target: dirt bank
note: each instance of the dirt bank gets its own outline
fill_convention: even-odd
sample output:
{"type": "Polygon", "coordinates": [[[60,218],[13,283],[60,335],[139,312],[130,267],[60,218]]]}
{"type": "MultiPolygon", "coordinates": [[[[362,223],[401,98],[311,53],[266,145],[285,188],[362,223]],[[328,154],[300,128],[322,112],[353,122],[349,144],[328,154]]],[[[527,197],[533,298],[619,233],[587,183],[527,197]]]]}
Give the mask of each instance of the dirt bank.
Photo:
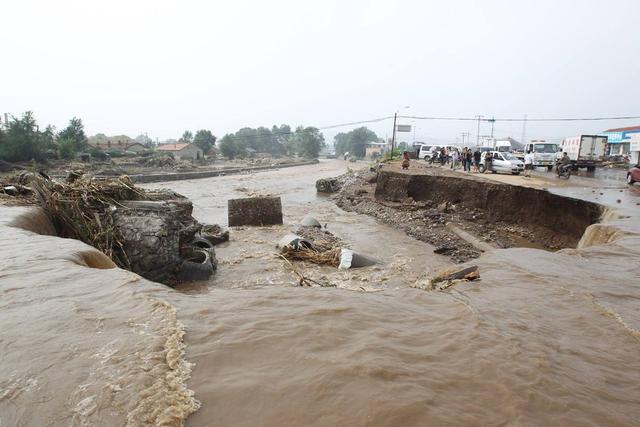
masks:
{"type": "Polygon", "coordinates": [[[341,191],[335,198],[336,203],[344,209],[368,214],[405,231],[412,236],[435,245],[440,253],[448,255],[455,261],[463,262],[476,257],[484,250],[483,242],[498,248],[525,246],[552,250],[576,246],[588,226],[597,222],[603,212],[603,207],[595,203],[554,194],[544,190],[506,184],[482,179],[471,176],[449,175],[440,171],[423,170],[419,173],[409,173],[397,170],[380,170],[374,184],[372,174],[354,174],[346,180],[341,191]],[[467,232],[478,238],[478,244],[466,236],[467,232]]]}

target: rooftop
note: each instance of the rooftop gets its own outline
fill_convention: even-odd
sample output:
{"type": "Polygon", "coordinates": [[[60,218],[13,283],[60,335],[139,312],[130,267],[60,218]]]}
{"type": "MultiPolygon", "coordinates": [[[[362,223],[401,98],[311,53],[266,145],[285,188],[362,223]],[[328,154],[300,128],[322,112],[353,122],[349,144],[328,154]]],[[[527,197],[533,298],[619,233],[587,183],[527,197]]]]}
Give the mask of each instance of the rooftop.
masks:
{"type": "Polygon", "coordinates": [[[636,131],[640,131],[640,125],[636,125],[636,126],[625,127],[619,128],[614,128],[605,130],[604,132],[619,132],[636,131]]]}
{"type": "Polygon", "coordinates": [[[175,143],[173,144],[164,144],[158,145],[156,149],[159,151],[179,151],[185,148],[191,144],[187,143],[175,143]]]}

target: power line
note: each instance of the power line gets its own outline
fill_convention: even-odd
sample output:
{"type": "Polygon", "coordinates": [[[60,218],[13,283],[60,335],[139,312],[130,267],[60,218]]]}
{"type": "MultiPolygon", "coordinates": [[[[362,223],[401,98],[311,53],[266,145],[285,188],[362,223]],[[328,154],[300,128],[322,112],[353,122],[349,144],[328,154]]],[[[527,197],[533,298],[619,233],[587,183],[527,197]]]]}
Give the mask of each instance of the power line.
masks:
{"type": "MultiPolygon", "coordinates": [[[[617,116],[613,117],[599,117],[577,118],[490,118],[482,118],[481,121],[492,121],[521,122],[525,121],[544,122],[582,121],[593,121],[616,120],[636,120],[640,119],[640,116],[617,116]]],[[[477,121],[479,117],[442,117],[420,116],[397,116],[401,118],[423,120],[446,121],[477,121]]]]}
{"type": "MultiPolygon", "coordinates": [[[[225,137],[236,140],[246,140],[251,139],[256,140],[267,139],[280,136],[286,136],[295,135],[296,130],[285,132],[274,132],[272,131],[268,134],[257,134],[236,136],[237,132],[233,134],[226,134],[225,137]]],[[[318,130],[324,130],[357,125],[381,122],[393,118],[393,116],[388,116],[379,118],[339,124],[317,127],[318,130]]],[[[216,142],[221,141],[222,138],[216,140],[216,142]]],[[[254,131],[258,129],[250,128],[254,131]]],[[[304,127],[303,131],[307,129],[304,127]]]]}
{"type": "MultiPolygon", "coordinates": [[[[317,128],[320,130],[330,129],[335,128],[349,126],[357,125],[360,124],[375,123],[394,118],[392,117],[394,116],[388,116],[380,118],[360,121],[347,123],[332,125],[317,128]]],[[[397,116],[400,117],[402,116],[397,116]]]]}

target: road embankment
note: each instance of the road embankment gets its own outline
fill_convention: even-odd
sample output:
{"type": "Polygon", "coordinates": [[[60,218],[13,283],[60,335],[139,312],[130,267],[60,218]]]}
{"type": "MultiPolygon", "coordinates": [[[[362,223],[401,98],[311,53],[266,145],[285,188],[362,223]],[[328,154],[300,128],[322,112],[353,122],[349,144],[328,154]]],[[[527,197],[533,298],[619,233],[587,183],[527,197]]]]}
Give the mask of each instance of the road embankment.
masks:
{"type": "Polygon", "coordinates": [[[318,163],[318,160],[312,160],[292,163],[254,166],[200,171],[151,173],[136,174],[128,175],[134,183],[149,183],[173,181],[197,179],[236,174],[248,173],[253,172],[293,167],[309,165],[318,163]]]}

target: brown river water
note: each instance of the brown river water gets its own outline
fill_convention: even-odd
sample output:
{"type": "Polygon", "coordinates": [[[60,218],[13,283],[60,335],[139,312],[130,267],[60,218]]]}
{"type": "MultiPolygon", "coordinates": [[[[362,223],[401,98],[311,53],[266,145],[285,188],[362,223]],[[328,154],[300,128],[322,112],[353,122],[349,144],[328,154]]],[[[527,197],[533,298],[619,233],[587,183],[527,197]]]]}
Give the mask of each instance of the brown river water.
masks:
{"type": "Polygon", "coordinates": [[[345,162],[331,161],[322,164],[244,175],[147,185],[174,189],[194,201],[194,216],[202,222],[226,224],[226,199],[255,194],[282,195],[285,226],[231,229],[231,241],[217,248],[220,270],[212,281],[171,289],[110,266],[95,250],[80,242],[53,236],[46,218],[27,208],[0,207],[0,426],[54,426],[181,425],[193,426],[372,425],[640,425],[640,222],[638,189],[612,185],[595,194],[592,187],[565,187],[552,190],[612,206],[599,225],[589,227],[578,248],[553,252],[521,248],[492,251],[477,259],[482,278],[479,282],[460,283],[442,292],[417,290],[409,286],[451,262],[432,252],[433,248],[362,215],[343,212],[313,188],[316,178],[334,176],[346,170],[345,162]],[[338,271],[327,267],[300,267],[310,276],[336,286],[324,288],[301,288],[288,266],[274,255],[275,242],[309,212],[354,249],[380,259],[381,265],[357,270],[338,271]]]}

